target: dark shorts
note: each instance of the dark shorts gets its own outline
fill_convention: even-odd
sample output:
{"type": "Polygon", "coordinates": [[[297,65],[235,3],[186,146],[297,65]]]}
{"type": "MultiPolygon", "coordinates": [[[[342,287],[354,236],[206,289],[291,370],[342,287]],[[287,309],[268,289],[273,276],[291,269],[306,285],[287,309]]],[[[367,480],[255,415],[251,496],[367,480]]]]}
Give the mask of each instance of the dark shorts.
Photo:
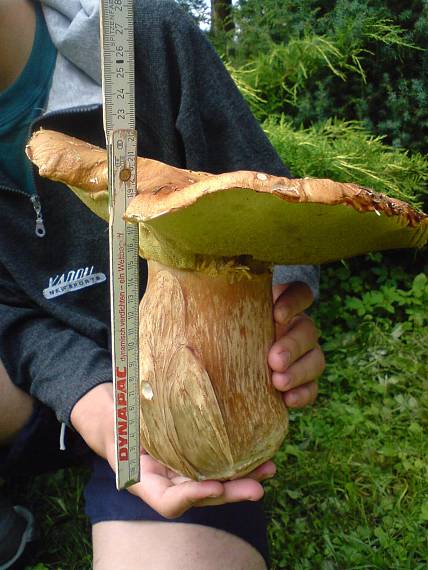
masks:
{"type": "Polygon", "coordinates": [[[163,517],[138,498],[125,491],[117,492],[114,473],[106,461],[92,453],[77,433],[67,428],[65,437],[66,451],[59,451],[60,426],[51,411],[41,405],[35,411],[31,419],[7,450],[0,448],[0,476],[8,477],[15,473],[32,475],[69,466],[86,465],[91,468],[91,475],[85,489],[85,511],[92,524],[105,521],[157,521],[190,523],[208,526],[228,532],[241,538],[258,550],[268,565],[268,546],[265,515],[262,502],[246,502],[210,507],[191,508],[180,517],[170,520],[163,517]]]}

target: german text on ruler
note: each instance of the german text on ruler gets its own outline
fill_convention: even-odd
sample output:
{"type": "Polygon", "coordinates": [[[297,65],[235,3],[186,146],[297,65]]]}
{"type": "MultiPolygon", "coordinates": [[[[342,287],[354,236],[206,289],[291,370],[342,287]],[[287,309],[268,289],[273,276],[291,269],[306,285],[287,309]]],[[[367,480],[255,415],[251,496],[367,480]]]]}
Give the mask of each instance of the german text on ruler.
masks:
{"type": "Polygon", "coordinates": [[[112,361],[114,386],[116,468],[116,485],[119,490],[138,481],[140,452],[139,431],[138,323],[139,288],[138,283],[138,226],[124,222],[123,215],[131,199],[136,195],[137,141],[135,125],[133,0],[100,0],[103,79],[104,121],[109,161],[109,197],[110,279],[112,338],[112,361]]]}

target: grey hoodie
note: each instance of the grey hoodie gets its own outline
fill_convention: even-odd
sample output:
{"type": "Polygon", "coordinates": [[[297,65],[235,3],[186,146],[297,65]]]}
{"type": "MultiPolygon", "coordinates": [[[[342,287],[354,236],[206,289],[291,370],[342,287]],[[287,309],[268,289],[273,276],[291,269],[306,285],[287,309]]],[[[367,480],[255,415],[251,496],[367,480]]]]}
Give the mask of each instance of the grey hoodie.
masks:
{"type": "Polygon", "coordinates": [[[47,104],[47,111],[61,110],[81,105],[102,104],[99,28],[99,0],[39,0],[42,6],[49,32],[58,52],[57,60],[51,90],[47,104]]]}
{"type": "MultiPolygon", "coordinates": [[[[35,181],[47,235],[41,239],[34,235],[35,203],[0,172],[0,357],[13,380],[55,411],[59,420],[68,423],[72,407],[84,394],[99,383],[111,381],[110,331],[108,281],[108,235],[106,224],[95,216],[61,184],[42,179],[34,172],[35,181]]],[[[140,154],[180,167],[215,172],[248,169],[262,170],[284,176],[289,174],[254,119],[214,51],[197,28],[175,3],[168,0],[135,0],[136,114],[140,154]]],[[[50,33],[59,52],[46,111],[33,127],[53,128],[100,145],[104,143],[100,102],[97,0],[41,0],[50,33]]],[[[306,282],[316,291],[318,279],[317,267],[287,267],[277,279],[284,282],[298,280],[306,282]]],[[[140,262],[140,295],[144,292],[146,281],[146,263],[140,262]]]]}

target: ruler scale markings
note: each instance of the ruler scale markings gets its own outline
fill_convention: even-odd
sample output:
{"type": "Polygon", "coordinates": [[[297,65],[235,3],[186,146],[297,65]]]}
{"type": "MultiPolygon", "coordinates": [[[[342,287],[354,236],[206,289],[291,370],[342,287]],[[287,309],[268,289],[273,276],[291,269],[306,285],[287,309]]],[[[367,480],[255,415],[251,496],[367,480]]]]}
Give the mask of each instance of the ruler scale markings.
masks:
{"type": "Polygon", "coordinates": [[[112,319],[112,361],[114,384],[115,415],[116,487],[122,489],[139,480],[140,445],[139,440],[139,385],[138,362],[138,309],[139,299],[138,276],[138,226],[123,221],[123,215],[130,201],[136,194],[137,135],[135,129],[134,52],[133,0],[100,0],[101,28],[101,45],[103,72],[104,127],[108,152],[109,180],[109,205],[110,221],[109,225],[110,249],[110,288],[112,319]]]}

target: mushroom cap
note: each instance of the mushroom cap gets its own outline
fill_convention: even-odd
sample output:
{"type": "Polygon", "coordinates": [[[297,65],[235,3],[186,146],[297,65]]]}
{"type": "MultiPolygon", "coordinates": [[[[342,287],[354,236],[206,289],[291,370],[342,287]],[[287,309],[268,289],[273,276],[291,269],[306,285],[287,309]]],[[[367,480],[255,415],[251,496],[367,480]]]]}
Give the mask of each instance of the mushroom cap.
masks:
{"type": "MultiPolygon", "coordinates": [[[[196,257],[233,258],[245,256],[267,263],[288,264],[304,264],[323,263],[366,253],[370,251],[424,246],[428,239],[428,216],[405,203],[354,184],[336,182],[326,179],[289,179],[258,172],[242,171],[214,175],[175,168],[154,160],[139,158],[137,164],[137,195],[130,204],[125,214],[126,220],[140,223],[140,249],[144,257],[183,267],[194,267],[196,257]]],[[[61,181],[72,187],[99,216],[99,211],[88,202],[97,202],[99,196],[107,197],[107,160],[105,150],[53,131],[38,131],[27,145],[27,154],[39,168],[40,175],[61,181]]],[[[109,219],[105,204],[102,217],[109,219]]]]}

